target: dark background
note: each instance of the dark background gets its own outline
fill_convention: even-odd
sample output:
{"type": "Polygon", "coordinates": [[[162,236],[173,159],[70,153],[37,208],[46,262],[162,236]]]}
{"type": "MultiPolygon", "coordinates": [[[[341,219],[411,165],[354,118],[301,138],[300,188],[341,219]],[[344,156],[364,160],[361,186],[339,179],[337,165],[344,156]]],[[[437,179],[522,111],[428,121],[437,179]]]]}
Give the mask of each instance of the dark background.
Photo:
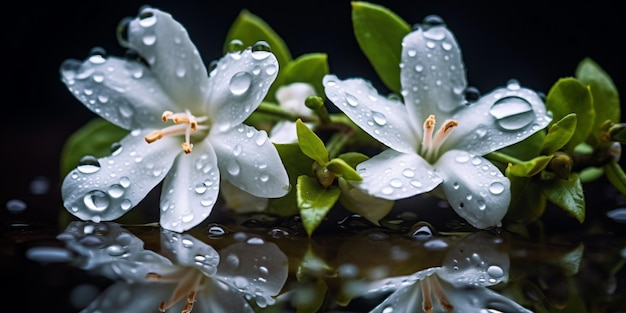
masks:
{"type": "MultiPolygon", "coordinates": [[[[3,13],[2,37],[5,56],[2,64],[4,99],[3,139],[8,140],[2,152],[4,165],[2,203],[14,198],[31,201],[42,201],[54,208],[61,205],[59,191],[58,156],[65,138],[95,115],[70,94],[60,79],[59,67],[66,58],[84,59],[92,47],[101,46],[111,54],[121,55],[123,50],[116,41],[116,27],[123,17],[136,15],[141,5],[148,4],[169,12],[185,26],[206,62],[220,57],[225,36],[231,24],[242,9],[246,8],[269,23],[288,45],[294,57],[311,52],[327,52],[331,72],[341,77],[361,76],[372,81],[382,93],[386,91],[360,50],[352,33],[350,1],[295,1],[284,3],[276,1],[133,1],[105,1],[47,2],[36,5],[28,1],[14,2],[3,13]],[[44,177],[51,183],[47,198],[29,196],[29,183],[37,177],[44,177]]],[[[625,62],[624,46],[626,39],[625,19],[617,2],[601,0],[577,4],[570,2],[565,6],[541,4],[550,2],[468,1],[372,1],[388,7],[410,24],[421,22],[426,15],[439,14],[455,34],[462,50],[470,85],[476,86],[484,93],[503,85],[511,78],[517,78],[523,85],[546,93],[559,78],[573,75],[578,61],[590,56],[603,67],[614,80],[622,95],[626,94],[625,62]]]]}
{"type": "MultiPolygon", "coordinates": [[[[36,225],[54,225],[62,204],[59,189],[59,154],[67,137],[85,123],[96,116],[73,97],[60,80],[59,67],[66,58],[84,59],[92,47],[101,46],[114,55],[121,55],[123,50],[116,41],[116,27],[123,17],[136,15],[141,5],[148,4],[169,12],[185,26],[206,62],[220,57],[225,36],[231,24],[242,9],[246,8],[269,23],[288,45],[294,57],[311,52],[327,52],[331,72],[341,77],[361,76],[372,81],[381,92],[386,92],[364,55],[360,51],[352,32],[350,1],[243,1],[79,1],[34,3],[29,1],[12,2],[4,8],[1,19],[3,47],[2,69],[3,95],[2,139],[6,141],[2,150],[3,174],[1,201],[3,205],[12,199],[23,200],[27,206],[24,212],[15,215],[0,209],[0,232],[10,231],[10,236],[0,233],[2,241],[33,240],[39,235],[44,242],[59,233],[55,229],[38,229],[36,225]],[[33,195],[30,188],[31,182],[49,181],[49,189],[43,194],[33,195]],[[30,223],[30,227],[19,228],[21,222],[30,223]]],[[[619,2],[600,0],[560,6],[547,1],[372,1],[386,6],[412,25],[430,14],[440,15],[455,34],[462,50],[469,83],[485,92],[505,84],[508,79],[517,78],[523,85],[546,93],[559,78],[573,75],[578,62],[589,56],[601,65],[614,80],[621,95],[626,95],[625,61],[626,23],[619,2]]],[[[80,269],[70,273],[54,270],[53,266],[43,267],[33,264],[14,270],[11,263],[24,262],[22,254],[30,246],[26,242],[16,248],[4,241],[0,279],[20,297],[6,297],[8,301],[25,312],[67,312],[66,287],[84,281],[80,269]],[[4,255],[14,255],[10,260],[4,255]]]]}

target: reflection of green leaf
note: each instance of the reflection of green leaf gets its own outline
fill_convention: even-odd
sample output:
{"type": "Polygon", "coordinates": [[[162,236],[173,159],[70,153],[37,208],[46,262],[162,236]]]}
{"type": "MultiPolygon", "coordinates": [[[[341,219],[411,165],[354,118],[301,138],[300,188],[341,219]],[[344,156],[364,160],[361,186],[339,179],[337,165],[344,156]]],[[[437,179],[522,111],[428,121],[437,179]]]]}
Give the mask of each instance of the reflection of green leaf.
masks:
{"type": "Polygon", "coordinates": [[[594,120],[594,124],[593,128],[595,137],[599,138],[601,130],[600,126],[608,119],[615,123],[619,122],[620,118],[620,103],[617,89],[611,77],[595,62],[589,58],[584,58],[579,64],[576,70],[576,78],[585,85],[589,85],[593,99],[593,103],[596,115],[594,120]]]}
{"type": "Polygon", "coordinates": [[[352,21],[355,36],[360,47],[385,85],[393,92],[399,93],[401,88],[400,81],[400,69],[398,65],[401,63],[401,44],[403,39],[411,30],[410,25],[390,10],[382,6],[366,2],[354,1],[352,4],[352,21]]]}
{"type": "Polygon", "coordinates": [[[321,223],[326,215],[336,202],[338,199],[341,193],[340,189],[335,186],[325,188],[314,178],[304,175],[298,177],[297,188],[297,195],[298,207],[300,210],[300,216],[305,229],[310,237],[321,223]]]}
{"type": "Polygon", "coordinates": [[[569,180],[559,179],[555,179],[545,183],[542,190],[549,200],[574,217],[581,223],[585,220],[585,203],[582,184],[577,174],[571,173],[569,180]]]}
{"type": "Polygon", "coordinates": [[[616,161],[612,161],[607,163],[604,167],[605,174],[608,180],[612,183],[614,187],[618,190],[624,195],[626,195],[626,175],[620,165],[616,161]]]}
{"type": "Polygon", "coordinates": [[[342,177],[350,181],[361,181],[362,179],[360,175],[356,171],[356,170],[343,160],[339,158],[334,158],[327,164],[327,168],[333,173],[337,176],[342,177]]]}
{"type": "Polygon", "coordinates": [[[575,132],[565,148],[567,150],[572,150],[577,145],[585,141],[591,133],[595,117],[595,112],[593,106],[593,102],[589,88],[574,78],[563,78],[553,85],[548,94],[546,100],[546,106],[548,110],[552,111],[553,115],[553,123],[560,120],[567,115],[575,112],[578,118],[575,132]]]}
{"type": "MultiPolygon", "coordinates": [[[[276,56],[280,67],[286,66],[292,59],[291,53],[283,40],[266,22],[259,17],[244,9],[240,13],[231,26],[227,34],[223,52],[228,52],[228,46],[231,41],[235,39],[241,40],[245,47],[254,45],[258,41],[264,40],[270,45],[272,53],[276,56]]],[[[267,101],[275,101],[274,96],[274,91],[277,85],[273,83],[267,95],[267,101]]],[[[281,76],[281,71],[277,74],[281,76]]]]}
{"type": "Polygon", "coordinates": [[[532,159],[528,161],[523,162],[512,165],[508,168],[507,175],[511,174],[512,175],[520,177],[530,177],[535,175],[544,170],[552,158],[551,154],[550,156],[539,156],[532,159]]]}
{"type": "Polygon", "coordinates": [[[296,82],[302,82],[307,83],[313,86],[317,95],[324,95],[322,80],[325,75],[329,73],[329,67],[326,54],[322,53],[309,53],[301,56],[291,62],[288,63],[281,68],[279,76],[274,84],[280,86],[288,85],[288,84],[296,82]]]}
{"type": "Polygon", "coordinates": [[[543,154],[551,154],[557,151],[563,147],[569,142],[575,131],[577,123],[577,117],[575,113],[570,113],[562,118],[562,119],[552,124],[549,128],[549,130],[544,140],[543,145],[541,150],[543,154]]]}
{"type": "Polygon", "coordinates": [[[312,174],[311,168],[312,168],[313,161],[304,154],[296,143],[291,144],[275,144],[278,152],[288,174],[290,183],[292,187],[288,194],[280,198],[273,198],[269,200],[268,207],[265,212],[277,214],[283,216],[289,216],[298,214],[296,189],[297,179],[298,176],[312,174]]]}
{"type": "Polygon", "coordinates": [[[61,177],[63,177],[76,167],[79,161],[83,156],[90,155],[96,157],[103,157],[111,154],[111,145],[120,140],[129,133],[128,131],[117,126],[101,118],[95,118],[87,123],[71,135],[65,143],[60,156],[60,167],[61,177]]]}
{"type": "Polygon", "coordinates": [[[309,128],[299,119],[296,122],[296,127],[298,139],[298,143],[302,152],[310,158],[316,161],[321,165],[327,165],[329,156],[325,146],[322,140],[309,128]]]}

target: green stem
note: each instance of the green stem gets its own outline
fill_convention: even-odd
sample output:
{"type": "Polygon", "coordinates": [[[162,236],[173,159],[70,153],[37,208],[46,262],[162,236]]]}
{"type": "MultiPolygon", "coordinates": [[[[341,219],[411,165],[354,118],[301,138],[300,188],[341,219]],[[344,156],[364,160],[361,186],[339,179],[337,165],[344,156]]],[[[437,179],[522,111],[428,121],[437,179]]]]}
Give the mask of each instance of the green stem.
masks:
{"type": "Polygon", "coordinates": [[[279,118],[295,122],[298,119],[300,119],[304,122],[316,122],[320,121],[315,117],[309,116],[302,116],[283,109],[279,106],[271,103],[266,102],[262,102],[256,110],[255,112],[261,113],[273,116],[279,118]]]}
{"type": "Polygon", "coordinates": [[[332,159],[338,155],[340,151],[341,151],[348,140],[349,140],[350,134],[342,133],[336,133],[330,138],[326,146],[328,152],[329,158],[329,160],[332,159]]]}
{"type": "Polygon", "coordinates": [[[509,155],[499,152],[492,152],[484,156],[491,161],[496,161],[505,164],[505,165],[510,163],[512,164],[516,164],[523,163],[523,161],[509,155]]]}

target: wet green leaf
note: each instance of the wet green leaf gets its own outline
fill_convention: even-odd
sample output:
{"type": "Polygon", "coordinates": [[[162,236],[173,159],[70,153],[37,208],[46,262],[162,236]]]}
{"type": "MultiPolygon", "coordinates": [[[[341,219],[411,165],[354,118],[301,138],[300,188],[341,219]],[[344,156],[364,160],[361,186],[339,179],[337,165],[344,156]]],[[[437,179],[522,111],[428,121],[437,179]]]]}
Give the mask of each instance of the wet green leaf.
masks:
{"type": "Polygon", "coordinates": [[[339,158],[334,158],[325,166],[338,177],[342,177],[348,180],[353,181],[361,181],[362,179],[360,175],[356,171],[356,170],[343,160],[339,158]]]}
{"type": "Polygon", "coordinates": [[[380,220],[386,216],[392,209],[396,201],[370,196],[352,185],[343,178],[338,178],[338,185],[341,190],[341,194],[339,201],[343,207],[352,212],[360,215],[376,225],[380,225],[380,220]]]}
{"type": "Polygon", "coordinates": [[[337,157],[343,160],[349,165],[354,168],[360,163],[370,158],[366,155],[361,153],[355,152],[348,152],[346,153],[341,154],[337,157]]]}
{"type": "Polygon", "coordinates": [[[298,207],[300,211],[300,216],[305,229],[310,237],[321,223],[328,212],[334,205],[338,199],[341,193],[340,189],[334,186],[329,188],[325,188],[319,184],[317,180],[306,175],[298,176],[297,188],[297,197],[298,207]]]}
{"type": "Polygon", "coordinates": [[[317,162],[321,165],[327,165],[329,156],[325,146],[322,140],[309,128],[299,119],[296,122],[296,128],[298,139],[298,143],[302,152],[310,158],[317,162]]]}
{"type": "Polygon", "coordinates": [[[581,223],[585,220],[585,201],[583,191],[582,184],[578,175],[573,172],[568,180],[560,179],[556,179],[548,181],[543,184],[543,193],[547,196],[548,200],[555,204],[566,212],[570,214],[581,223]]]}
{"type": "Polygon", "coordinates": [[[596,138],[600,138],[601,132],[601,126],[605,121],[609,120],[617,124],[620,120],[620,103],[617,89],[612,79],[596,62],[589,58],[584,58],[579,64],[576,69],[575,74],[576,78],[584,84],[589,85],[593,99],[593,103],[596,114],[594,121],[593,131],[596,138]]]}
{"type": "Polygon", "coordinates": [[[364,53],[382,81],[390,90],[399,94],[401,89],[400,80],[401,47],[402,40],[411,30],[411,26],[400,17],[393,12],[383,6],[371,3],[359,1],[354,1],[352,4],[352,20],[354,33],[361,49],[364,53]]]}
{"type": "MultiPolygon", "coordinates": [[[[244,47],[252,46],[258,41],[265,41],[270,45],[272,53],[276,56],[280,68],[284,67],[292,61],[291,53],[284,41],[265,21],[258,16],[245,9],[240,12],[228,31],[223,49],[224,53],[228,52],[229,43],[233,40],[237,39],[242,41],[244,47]]],[[[267,95],[267,101],[275,101],[274,94],[278,84],[272,84],[267,95]]],[[[280,78],[282,71],[277,72],[280,78]]]]}
{"type": "Polygon", "coordinates": [[[90,155],[96,157],[103,157],[111,154],[111,145],[120,140],[130,132],[121,128],[101,118],[94,118],[71,135],[66,141],[62,149],[60,157],[60,173],[62,178],[76,167],[79,161],[83,156],[90,155]]]}
{"type": "Polygon", "coordinates": [[[512,157],[514,157],[520,160],[529,160],[539,155],[546,135],[545,131],[539,131],[518,143],[503,148],[497,151],[512,157]]]}
{"type": "Polygon", "coordinates": [[[576,130],[565,147],[566,150],[572,150],[577,145],[585,141],[591,133],[595,117],[595,112],[593,106],[593,101],[590,89],[575,78],[562,78],[556,83],[552,87],[547,95],[546,104],[547,109],[553,112],[553,123],[560,120],[570,113],[574,113],[578,116],[576,130]]]}
{"type": "Polygon", "coordinates": [[[309,53],[301,56],[283,66],[279,72],[279,76],[273,85],[282,86],[297,82],[302,82],[307,83],[314,87],[316,94],[321,96],[325,95],[322,83],[323,76],[329,73],[328,56],[324,53],[309,53]]]}
{"type": "Polygon", "coordinates": [[[311,167],[312,168],[313,161],[302,152],[298,144],[292,143],[294,144],[275,144],[278,152],[288,174],[291,188],[292,187],[288,194],[280,198],[273,198],[269,200],[268,207],[265,212],[286,216],[297,215],[299,212],[297,205],[297,197],[296,190],[297,178],[302,175],[312,175],[311,167]]]}
{"type": "Polygon", "coordinates": [[[605,174],[607,178],[616,189],[624,195],[626,195],[626,175],[620,165],[616,161],[612,161],[607,163],[604,167],[605,174]]]}
{"type": "Polygon", "coordinates": [[[544,170],[552,158],[552,154],[548,156],[539,156],[527,161],[509,166],[507,170],[507,175],[512,175],[520,177],[531,177],[539,173],[544,170]]]}
{"type": "Polygon", "coordinates": [[[560,120],[554,123],[550,126],[547,134],[544,140],[543,145],[541,150],[543,154],[551,154],[557,151],[565,146],[570,140],[574,133],[576,129],[577,121],[577,117],[575,113],[571,113],[566,115],[560,120]]]}

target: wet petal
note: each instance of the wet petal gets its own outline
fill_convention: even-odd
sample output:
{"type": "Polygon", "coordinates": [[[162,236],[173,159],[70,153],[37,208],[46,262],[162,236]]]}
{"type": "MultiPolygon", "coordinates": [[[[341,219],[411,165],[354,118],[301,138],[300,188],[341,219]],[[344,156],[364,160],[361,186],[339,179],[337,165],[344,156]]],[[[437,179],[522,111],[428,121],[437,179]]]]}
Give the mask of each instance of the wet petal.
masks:
{"type": "Polygon", "coordinates": [[[545,128],[551,120],[543,102],[537,93],[529,89],[521,88],[517,82],[512,81],[507,88],[500,88],[480,98],[477,102],[455,114],[453,118],[458,121],[458,126],[450,134],[449,138],[444,142],[442,150],[453,149],[465,150],[476,155],[484,155],[523,140],[541,129],[545,128]]]}
{"type": "MultiPolygon", "coordinates": [[[[115,283],[110,286],[85,308],[80,312],[89,313],[125,313],[148,312],[158,312],[159,303],[169,297],[176,284],[166,283],[168,284],[132,284],[120,281],[115,283]]],[[[182,312],[179,308],[178,312],[182,312]]]]}
{"type": "Polygon", "coordinates": [[[444,281],[440,282],[449,300],[454,307],[453,312],[505,312],[532,313],[533,311],[527,309],[513,300],[485,287],[477,287],[471,286],[463,288],[454,288],[444,281]]]}
{"type": "Polygon", "coordinates": [[[507,211],[510,200],[510,181],[491,162],[481,156],[473,155],[465,151],[451,150],[442,155],[434,166],[443,179],[442,190],[447,200],[457,213],[474,227],[482,229],[499,225],[507,211]]]}
{"type": "Polygon", "coordinates": [[[357,170],[363,179],[361,183],[351,182],[356,186],[364,190],[369,194],[378,197],[391,200],[406,198],[419,194],[430,191],[443,181],[433,170],[432,166],[420,156],[414,153],[401,153],[391,149],[387,149],[379,154],[357,165],[357,170]]]}
{"type": "Polygon", "coordinates": [[[128,26],[127,42],[120,42],[140,54],[149,65],[151,70],[161,85],[174,102],[182,108],[187,108],[195,112],[204,105],[206,96],[208,81],[207,70],[195,46],[190,39],[186,29],[168,13],[152,8],[144,8],[136,18],[129,22],[128,26]]]}
{"type": "Polygon", "coordinates": [[[376,225],[380,225],[379,221],[387,215],[392,209],[395,203],[394,201],[376,197],[367,194],[362,190],[354,186],[342,178],[339,178],[339,186],[342,192],[339,199],[340,203],[347,209],[352,212],[356,213],[360,215],[376,225]]]}
{"type": "Polygon", "coordinates": [[[252,127],[243,124],[224,132],[211,132],[209,139],[213,145],[217,156],[222,179],[227,179],[235,186],[253,195],[266,198],[283,197],[289,191],[289,181],[287,173],[276,149],[268,137],[265,131],[259,131],[252,127]]]}
{"type": "Polygon", "coordinates": [[[157,144],[149,144],[145,142],[144,138],[151,130],[133,131],[120,142],[120,146],[109,156],[97,160],[87,165],[80,165],[65,177],[62,187],[62,196],[64,200],[64,205],[69,212],[84,220],[105,221],[116,219],[138,204],[158,183],[162,181],[172,165],[176,156],[181,152],[179,142],[171,138],[164,138],[157,144]]]}
{"type": "Polygon", "coordinates": [[[161,233],[161,240],[162,246],[169,257],[173,260],[175,264],[186,267],[193,267],[199,270],[195,275],[205,275],[211,278],[217,271],[217,267],[220,260],[220,256],[216,250],[209,245],[188,234],[182,234],[164,229],[161,233]]]}
{"type": "Polygon", "coordinates": [[[304,104],[307,97],[316,95],[313,86],[306,83],[296,82],[288,85],[280,86],[276,91],[276,99],[282,109],[304,116],[313,114],[313,111],[304,104]]]}
{"type": "Polygon", "coordinates": [[[273,54],[265,51],[253,51],[249,48],[243,51],[229,53],[219,60],[215,68],[210,74],[207,104],[209,112],[215,126],[221,130],[227,129],[238,125],[251,115],[265,97],[278,72],[278,62],[273,54]]]}
{"type": "Polygon", "coordinates": [[[373,137],[382,143],[395,150],[407,153],[416,151],[418,143],[421,139],[421,124],[411,124],[407,118],[407,112],[405,107],[400,101],[388,99],[378,94],[370,83],[362,79],[354,79],[340,80],[334,75],[326,75],[323,80],[327,97],[356,124],[373,137]],[[411,129],[411,125],[419,125],[415,130],[411,129]]]}
{"type": "Polygon", "coordinates": [[[287,257],[274,243],[265,241],[258,237],[256,238],[250,238],[245,242],[238,243],[231,245],[220,251],[220,255],[222,259],[218,267],[218,272],[216,278],[224,282],[243,293],[244,297],[252,299],[261,307],[272,305],[275,301],[273,297],[277,295],[283,287],[288,277],[288,262],[287,257]]]}
{"type": "Polygon", "coordinates": [[[166,229],[182,232],[199,224],[209,216],[218,198],[219,190],[220,172],[217,165],[216,155],[211,145],[206,141],[195,145],[191,154],[182,154],[177,158],[172,171],[165,179],[161,196],[161,226],[166,229]]]}
{"type": "Polygon", "coordinates": [[[453,34],[443,24],[427,28],[423,26],[407,35],[403,40],[401,71],[402,94],[409,113],[409,118],[412,124],[421,126],[424,121],[429,115],[433,114],[440,119],[450,116],[455,111],[464,107],[464,91],[467,85],[465,70],[460,49],[453,34]]]}
{"type": "MultiPolygon", "coordinates": [[[[244,298],[239,290],[232,287],[221,281],[213,279],[204,281],[203,289],[197,294],[193,312],[231,312],[254,313],[256,312],[245,298],[244,298]]],[[[171,312],[182,312],[182,303],[179,303],[171,308],[171,312]]]]}
{"type": "MultiPolygon", "coordinates": [[[[288,144],[289,143],[297,143],[298,138],[297,133],[296,123],[289,121],[280,121],[273,126],[270,132],[270,140],[274,143],[288,144]]],[[[312,129],[313,125],[310,123],[305,123],[306,126],[312,129]]]]}
{"type": "Polygon", "coordinates": [[[141,63],[133,60],[94,54],[83,62],[76,60],[66,60],[62,65],[60,70],[63,81],[74,96],[78,99],[88,108],[105,119],[125,129],[135,129],[149,127],[159,127],[162,123],[160,118],[163,111],[168,110],[175,110],[176,106],[171,101],[151,71],[141,63]]]}

